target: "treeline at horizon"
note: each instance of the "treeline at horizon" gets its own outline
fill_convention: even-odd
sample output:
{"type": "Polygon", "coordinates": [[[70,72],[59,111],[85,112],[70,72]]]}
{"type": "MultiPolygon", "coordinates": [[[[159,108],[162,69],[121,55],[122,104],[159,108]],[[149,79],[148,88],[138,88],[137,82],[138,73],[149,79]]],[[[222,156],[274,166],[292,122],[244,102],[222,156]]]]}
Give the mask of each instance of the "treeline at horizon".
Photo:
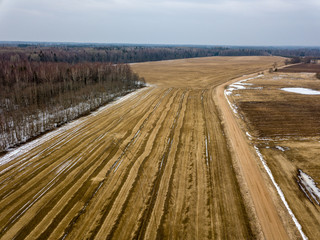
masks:
{"type": "Polygon", "coordinates": [[[5,60],[0,60],[0,152],[4,151],[11,147],[24,142],[43,133],[86,114],[111,101],[117,97],[122,96],[138,88],[145,86],[145,81],[132,71],[129,65],[123,64],[99,63],[91,63],[87,62],[74,64],[57,62],[40,62],[17,59],[5,60]]]}
{"type": "Polygon", "coordinates": [[[3,44],[0,48],[0,60],[11,61],[20,61],[22,60],[36,62],[65,62],[69,63],[92,62],[132,63],[137,62],[153,61],[200,57],[219,56],[271,56],[269,55],[288,57],[307,57],[320,58],[320,48],[284,47],[221,47],[199,46],[175,46],[125,45],[81,44],[42,44],[15,43],[9,44],[3,44]]]}

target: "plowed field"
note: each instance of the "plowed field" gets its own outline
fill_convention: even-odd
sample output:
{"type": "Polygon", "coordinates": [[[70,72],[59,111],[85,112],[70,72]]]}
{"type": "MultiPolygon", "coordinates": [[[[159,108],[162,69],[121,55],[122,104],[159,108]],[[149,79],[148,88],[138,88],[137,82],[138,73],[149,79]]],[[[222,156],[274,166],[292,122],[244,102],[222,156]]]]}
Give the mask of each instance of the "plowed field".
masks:
{"type": "Polygon", "coordinates": [[[282,222],[272,221],[267,231],[261,221],[269,222],[250,205],[252,191],[247,192],[246,188],[241,181],[241,170],[237,169],[228,145],[214,98],[216,87],[237,77],[270,68],[274,62],[282,62],[283,58],[273,57],[216,57],[134,64],[134,70],[145,77],[150,86],[89,116],[83,118],[43,137],[34,142],[0,158],[0,239],[253,239],[265,237],[270,239],[280,233],[280,238],[287,238],[282,222]]]}
{"type": "Polygon", "coordinates": [[[287,67],[280,69],[279,68],[279,72],[285,72],[290,73],[290,72],[294,73],[307,72],[313,73],[320,72],[320,64],[305,64],[301,63],[303,64],[297,64],[287,67]]]}

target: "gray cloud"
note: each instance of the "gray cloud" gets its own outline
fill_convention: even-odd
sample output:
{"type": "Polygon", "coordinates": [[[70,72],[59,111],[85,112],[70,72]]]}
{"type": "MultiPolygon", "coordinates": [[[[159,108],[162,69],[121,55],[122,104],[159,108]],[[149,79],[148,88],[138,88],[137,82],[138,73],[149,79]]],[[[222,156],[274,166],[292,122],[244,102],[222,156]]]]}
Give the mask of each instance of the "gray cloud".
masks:
{"type": "Polygon", "coordinates": [[[319,45],[320,34],[317,30],[320,26],[320,18],[318,13],[320,9],[320,2],[316,0],[228,0],[111,0],[57,0],[53,1],[45,0],[3,0],[0,6],[0,40],[22,40],[96,42],[164,43],[199,44],[261,45],[319,45]]]}

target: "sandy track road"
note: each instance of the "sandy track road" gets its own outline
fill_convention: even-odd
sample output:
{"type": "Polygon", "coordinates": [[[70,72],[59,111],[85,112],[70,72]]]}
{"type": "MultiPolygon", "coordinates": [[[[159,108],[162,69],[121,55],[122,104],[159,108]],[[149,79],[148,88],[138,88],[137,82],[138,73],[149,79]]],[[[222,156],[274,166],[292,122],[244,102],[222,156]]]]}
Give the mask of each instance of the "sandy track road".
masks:
{"type": "Polygon", "coordinates": [[[223,84],[216,88],[215,96],[214,97],[221,111],[225,124],[226,132],[236,159],[239,163],[240,168],[248,186],[249,191],[255,207],[256,212],[260,222],[264,235],[268,239],[290,239],[284,227],[272,198],[257,164],[257,156],[253,149],[253,147],[249,145],[247,138],[236,119],[236,117],[228,103],[224,93],[224,89],[227,84],[223,84]]]}
{"type": "MultiPolygon", "coordinates": [[[[213,95],[216,87],[234,78],[270,67],[276,61],[284,61],[277,57],[216,57],[135,64],[131,66],[152,85],[124,99],[52,133],[29,149],[11,155],[6,155],[0,159],[0,239],[236,239],[256,239],[261,235],[244,200],[242,190],[234,169],[233,162],[213,95]]],[[[265,237],[278,235],[285,237],[285,232],[276,229],[270,233],[266,230],[265,237]]],[[[268,199],[262,199],[265,203],[268,207],[268,199]]]]}

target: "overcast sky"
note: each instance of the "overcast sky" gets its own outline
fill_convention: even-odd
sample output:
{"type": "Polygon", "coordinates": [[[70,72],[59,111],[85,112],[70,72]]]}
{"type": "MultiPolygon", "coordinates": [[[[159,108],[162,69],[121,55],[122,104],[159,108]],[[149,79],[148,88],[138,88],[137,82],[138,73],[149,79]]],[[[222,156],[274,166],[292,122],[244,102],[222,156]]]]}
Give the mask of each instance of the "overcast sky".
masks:
{"type": "Polygon", "coordinates": [[[169,44],[199,44],[222,45],[289,45],[320,46],[320,0],[0,0],[0,41],[39,41],[72,42],[123,43],[169,44]]]}

